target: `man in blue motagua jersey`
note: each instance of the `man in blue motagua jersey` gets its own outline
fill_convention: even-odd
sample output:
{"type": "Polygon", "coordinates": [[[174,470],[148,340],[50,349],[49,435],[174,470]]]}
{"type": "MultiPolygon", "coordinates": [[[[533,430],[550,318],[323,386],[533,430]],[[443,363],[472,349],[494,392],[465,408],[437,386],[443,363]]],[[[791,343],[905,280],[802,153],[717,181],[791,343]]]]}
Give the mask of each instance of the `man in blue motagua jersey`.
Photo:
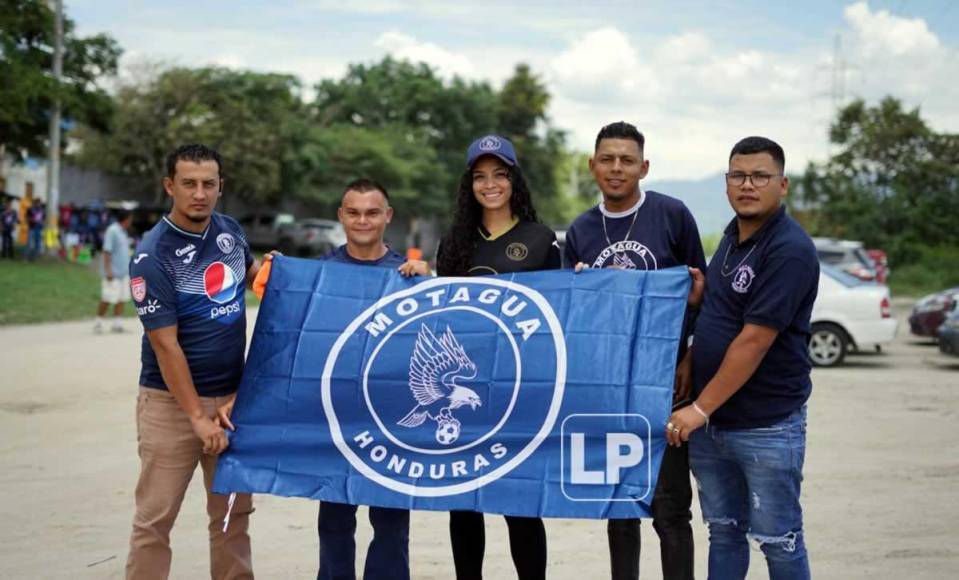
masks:
{"type": "MultiPolygon", "coordinates": [[[[346,232],[347,243],[327,254],[321,259],[350,264],[395,268],[405,276],[431,275],[426,261],[405,259],[386,245],[384,241],[385,231],[393,216],[387,190],[375,181],[367,179],[357,179],[346,186],[337,215],[346,232]]],[[[374,533],[368,549],[363,577],[388,580],[406,580],[410,579],[409,564],[409,510],[370,506],[369,517],[374,533]]],[[[357,506],[325,501],[320,502],[318,524],[320,551],[319,580],[355,580],[355,538],[357,506]]]]}
{"type": "Polygon", "coordinates": [[[250,494],[237,494],[228,531],[223,531],[223,520],[229,509],[227,497],[210,492],[218,455],[229,445],[224,429],[233,427],[228,417],[243,371],[246,340],[245,288],[261,267],[254,259],[242,229],[232,218],[213,211],[223,189],[223,160],[215,150],[197,144],[181,146],[168,156],[164,189],[172,200],[172,210],[144,236],[130,261],[130,290],[144,329],[136,420],[141,469],[135,493],[136,509],[126,570],[127,579],[166,579],[169,573],[172,553],[168,539],[186,491],[198,463],[202,468],[207,495],[211,575],[215,579],[253,578],[248,522],[252,507],[250,494]]]}
{"type": "Polygon", "coordinates": [[[726,179],[728,200],[736,215],[727,228],[706,273],[706,292],[691,348],[694,403],[673,413],[666,426],[668,442],[675,447],[688,439],[691,469],[697,480],[703,516],[709,527],[709,578],[721,580],[745,579],[749,566],[751,541],[762,549],[771,580],[802,580],[810,577],[799,498],[806,442],[806,402],[812,390],[808,349],[811,313],[818,289],[819,263],[815,246],[799,224],[786,213],[783,203],[790,182],[784,173],[784,151],[778,144],[764,137],[747,137],[732,147],[726,179]]]}

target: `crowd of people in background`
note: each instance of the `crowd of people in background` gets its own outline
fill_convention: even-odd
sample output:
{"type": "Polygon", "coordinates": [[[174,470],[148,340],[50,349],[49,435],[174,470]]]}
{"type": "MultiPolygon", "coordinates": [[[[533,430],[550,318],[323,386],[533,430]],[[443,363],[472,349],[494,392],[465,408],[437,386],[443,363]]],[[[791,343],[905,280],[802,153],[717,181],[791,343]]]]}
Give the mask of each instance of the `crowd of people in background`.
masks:
{"type": "Polygon", "coordinates": [[[99,204],[78,206],[72,202],[59,205],[56,229],[49,227],[49,208],[43,200],[27,197],[22,199],[8,198],[3,201],[3,209],[0,215],[0,233],[2,237],[0,259],[16,259],[19,245],[23,260],[33,261],[44,255],[51,254],[67,260],[84,262],[93,258],[102,250],[105,231],[115,219],[109,208],[99,204]]]}

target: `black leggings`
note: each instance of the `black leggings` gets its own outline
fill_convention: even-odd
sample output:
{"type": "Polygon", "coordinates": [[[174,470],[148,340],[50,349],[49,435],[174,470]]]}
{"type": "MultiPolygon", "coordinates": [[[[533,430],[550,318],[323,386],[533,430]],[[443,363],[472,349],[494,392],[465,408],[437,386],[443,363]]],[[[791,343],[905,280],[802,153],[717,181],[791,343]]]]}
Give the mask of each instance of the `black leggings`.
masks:
{"type": "MultiPolygon", "coordinates": [[[[519,580],[544,580],[546,575],[547,553],[545,528],[541,518],[505,516],[509,534],[510,551],[519,580]]],[[[450,511],[450,535],[457,580],[481,580],[485,546],[485,526],[483,513],[468,511],[450,511]]]]}

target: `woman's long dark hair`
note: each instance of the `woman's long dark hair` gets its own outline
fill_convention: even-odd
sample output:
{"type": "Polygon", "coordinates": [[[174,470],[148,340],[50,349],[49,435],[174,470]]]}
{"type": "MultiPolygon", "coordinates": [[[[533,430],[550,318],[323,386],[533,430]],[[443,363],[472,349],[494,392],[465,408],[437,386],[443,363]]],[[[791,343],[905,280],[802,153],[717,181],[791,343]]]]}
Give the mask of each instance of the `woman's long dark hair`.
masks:
{"type": "MultiPolygon", "coordinates": [[[[461,177],[456,199],[456,208],[452,224],[440,241],[440,250],[437,257],[437,274],[445,276],[466,276],[472,266],[472,257],[476,244],[480,237],[479,228],[482,223],[483,208],[474,196],[472,168],[468,168],[461,177]]],[[[507,166],[512,191],[509,203],[512,215],[522,221],[539,222],[531,198],[531,194],[522,171],[516,166],[507,166]]]]}

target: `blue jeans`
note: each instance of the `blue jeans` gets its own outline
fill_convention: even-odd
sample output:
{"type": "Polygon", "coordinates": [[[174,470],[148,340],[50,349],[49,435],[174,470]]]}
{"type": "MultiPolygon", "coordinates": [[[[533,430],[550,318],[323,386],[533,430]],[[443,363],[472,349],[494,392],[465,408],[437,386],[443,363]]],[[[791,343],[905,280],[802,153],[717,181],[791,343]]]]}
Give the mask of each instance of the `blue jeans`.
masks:
{"type": "MultiPolygon", "coordinates": [[[[369,507],[369,517],[374,533],[367,554],[363,578],[368,579],[409,580],[409,510],[369,507]]],[[[355,580],[355,538],[357,506],[324,501],[320,503],[318,526],[320,545],[320,563],[317,580],[355,580]]]]}
{"type": "Polygon", "coordinates": [[[799,500],[806,441],[806,410],[805,405],[782,421],[769,427],[739,430],[724,430],[711,426],[695,431],[689,439],[691,469],[697,480],[702,511],[709,530],[708,576],[710,580],[742,579],[746,577],[750,557],[749,540],[760,547],[765,556],[770,580],[809,579],[810,572],[803,534],[801,506],[799,500]]]}

